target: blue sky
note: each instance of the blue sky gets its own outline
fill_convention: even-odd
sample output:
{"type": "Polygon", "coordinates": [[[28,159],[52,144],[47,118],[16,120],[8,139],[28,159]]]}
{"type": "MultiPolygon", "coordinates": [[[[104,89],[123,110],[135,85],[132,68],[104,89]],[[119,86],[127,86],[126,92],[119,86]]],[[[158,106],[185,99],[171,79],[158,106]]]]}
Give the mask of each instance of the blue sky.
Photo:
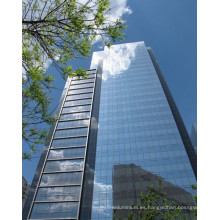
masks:
{"type": "MultiPolygon", "coordinates": [[[[188,132],[190,132],[192,124],[197,122],[197,43],[197,34],[196,29],[197,19],[197,5],[196,1],[190,0],[117,0],[112,0],[112,5],[116,7],[112,12],[112,16],[122,15],[122,13],[128,27],[125,32],[126,36],[124,43],[139,41],[144,41],[146,45],[151,47],[158,62],[178,108],[188,132]]],[[[39,152],[31,161],[23,161],[23,175],[30,184],[36,169],[40,154],[39,152]]],[[[57,105],[65,82],[61,78],[52,67],[49,67],[48,72],[55,73],[56,77],[55,85],[58,89],[53,92],[54,102],[53,107],[57,105]]],[[[86,60],[78,60],[72,62],[74,68],[81,67],[89,68],[91,59],[91,57],[86,60]]],[[[102,44],[98,43],[94,45],[94,51],[103,50],[99,48],[102,44]]]]}

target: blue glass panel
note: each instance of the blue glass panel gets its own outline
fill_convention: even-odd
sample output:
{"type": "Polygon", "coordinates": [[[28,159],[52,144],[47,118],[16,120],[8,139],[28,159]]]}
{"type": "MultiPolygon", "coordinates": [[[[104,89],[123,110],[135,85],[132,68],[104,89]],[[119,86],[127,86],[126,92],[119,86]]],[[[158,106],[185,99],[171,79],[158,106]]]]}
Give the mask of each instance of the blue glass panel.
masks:
{"type": "MultiPolygon", "coordinates": [[[[137,204],[141,192],[146,193],[149,186],[158,184],[158,178],[162,178],[162,191],[167,192],[168,199],[173,200],[180,204],[190,205],[194,204],[190,187],[191,184],[196,184],[196,180],[174,119],[171,110],[148,52],[143,42],[142,43],[126,44],[112,46],[110,50],[106,50],[107,53],[103,62],[103,68],[99,115],[99,124],[96,151],[92,209],[92,215],[91,219],[96,220],[112,219],[113,210],[105,208],[108,206],[118,206],[137,204]]],[[[99,52],[96,52],[93,56],[92,68],[95,68],[97,58],[99,58],[99,52]]],[[[126,213],[118,211],[118,215],[126,213]]]]}

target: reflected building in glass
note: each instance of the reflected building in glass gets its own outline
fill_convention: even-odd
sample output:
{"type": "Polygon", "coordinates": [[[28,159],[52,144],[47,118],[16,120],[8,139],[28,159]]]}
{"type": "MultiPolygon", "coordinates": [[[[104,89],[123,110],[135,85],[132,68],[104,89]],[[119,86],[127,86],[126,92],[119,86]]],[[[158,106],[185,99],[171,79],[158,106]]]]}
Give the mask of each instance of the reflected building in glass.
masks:
{"type": "MultiPolygon", "coordinates": [[[[150,185],[156,185],[158,178],[162,178],[162,191],[167,192],[168,199],[175,201],[181,205],[193,205],[192,191],[190,185],[196,183],[196,155],[184,125],[155,58],[151,49],[146,47],[143,41],[134,43],[121,44],[106,48],[102,51],[93,53],[91,69],[87,71],[89,75],[89,79],[68,78],[58,110],[59,120],[51,129],[51,139],[47,144],[41,157],[39,163],[26,204],[26,210],[23,215],[23,219],[52,219],[109,220],[113,218],[113,206],[120,205],[130,205],[139,202],[139,192],[146,192],[150,185]]],[[[119,214],[125,215],[126,211],[119,214]]]]}

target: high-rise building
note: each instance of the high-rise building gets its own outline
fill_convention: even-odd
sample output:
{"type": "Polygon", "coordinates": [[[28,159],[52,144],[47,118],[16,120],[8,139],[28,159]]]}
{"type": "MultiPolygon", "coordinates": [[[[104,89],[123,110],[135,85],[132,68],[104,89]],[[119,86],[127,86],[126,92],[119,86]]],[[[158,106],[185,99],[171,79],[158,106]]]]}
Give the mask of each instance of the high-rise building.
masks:
{"type": "Polygon", "coordinates": [[[23,208],[26,201],[27,197],[28,194],[30,189],[30,185],[29,184],[23,176],[22,177],[22,208],[23,208]]]}
{"type": "Polygon", "coordinates": [[[23,219],[52,219],[109,220],[113,218],[113,205],[131,205],[131,203],[138,202],[138,193],[147,191],[148,186],[155,183],[157,178],[163,178],[162,190],[166,192],[169,198],[182,205],[193,205],[191,184],[196,184],[196,156],[186,130],[179,113],[151,49],[146,47],[143,41],[134,43],[121,44],[106,48],[102,51],[93,53],[91,68],[88,72],[89,79],[69,78],[66,83],[58,110],[59,119],[50,131],[51,139],[45,147],[39,162],[38,166],[26,204],[23,219]]]}

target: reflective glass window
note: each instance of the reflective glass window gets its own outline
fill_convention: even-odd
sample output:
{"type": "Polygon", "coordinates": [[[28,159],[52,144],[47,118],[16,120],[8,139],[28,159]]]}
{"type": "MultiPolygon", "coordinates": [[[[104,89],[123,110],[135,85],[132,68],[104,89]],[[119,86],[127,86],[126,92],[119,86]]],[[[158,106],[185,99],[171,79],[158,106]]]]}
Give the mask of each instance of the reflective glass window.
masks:
{"type": "Polygon", "coordinates": [[[68,91],[68,95],[73,94],[79,94],[84,93],[93,92],[93,88],[84,88],[84,89],[70,90],[68,91]]]}
{"type": "Polygon", "coordinates": [[[92,87],[94,86],[94,83],[88,83],[84,84],[79,84],[75,85],[74,83],[74,85],[70,85],[69,89],[79,89],[83,88],[92,87]]]}
{"type": "Polygon", "coordinates": [[[74,113],[62,115],[60,116],[60,120],[69,120],[74,119],[72,120],[76,119],[80,119],[89,118],[90,114],[90,112],[84,112],[82,113],[74,113]]]}
{"type": "Polygon", "coordinates": [[[93,99],[84,99],[80,100],[76,100],[70,101],[66,101],[64,104],[65,108],[67,106],[71,106],[83,104],[91,104],[92,100],[93,99]]]}
{"type": "Polygon", "coordinates": [[[60,130],[56,130],[54,137],[56,138],[61,137],[65,137],[78,136],[82,136],[87,135],[88,131],[88,128],[77,128],[75,129],[68,129],[60,130]]]}
{"type": "Polygon", "coordinates": [[[70,200],[79,200],[80,190],[81,187],[79,186],[70,186],[66,187],[53,187],[39,188],[37,193],[36,200],[37,201],[53,201],[70,200]]]}
{"type": "Polygon", "coordinates": [[[72,160],[68,160],[52,161],[47,161],[46,164],[44,171],[44,172],[48,172],[63,171],[68,171],[79,170],[83,170],[84,163],[84,159],[76,159],[72,160]]]}
{"type": "Polygon", "coordinates": [[[59,173],[47,174],[43,174],[42,177],[40,185],[43,186],[48,185],[60,185],[77,184],[81,184],[82,174],[82,172],[71,172],[69,173],[59,173]]]}
{"type": "Polygon", "coordinates": [[[84,157],[85,153],[85,147],[79,147],[81,148],[76,147],[78,148],[62,149],[54,150],[50,150],[49,154],[48,159],[64,159],[71,158],[84,157]]]}
{"type": "MultiPolygon", "coordinates": [[[[126,56],[121,58],[119,62],[117,56],[114,57],[106,55],[102,71],[105,78],[102,82],[100,95],[99,122],[96,149],[88,156],[95,154],[95,165],[92,209],[91,220],[113,219],[113,211],[109,210],[108,216],[105,208],[101,210],[101,207],[120,205],[121,206],[135,204],[140,193],[145,192],[150,184],[155,185],[158,178],[163,179],[162,186],[165,185],[162,191],[167,192],[167,198],[174,200],[179,204],[193,204],[193,199],[190,189],[186,186],[188,181],[188,186],[196,183],[194,175],[177,127],[167,100],[150,56],[143,42],[119,45],[112,48],[119,57],[122,54],[126,56]]],[[[93,60],[95,65],[99,56],[98,52],[93,55],[93,60]]],[[[121,213],[118,209],[119,213],[115,217],[118,219],[121,213]]]]}
{"type": "Polygon", "coordinates": [[[93,94],[94,93],[86,93],[86,94],[72,95],[68,95],[66,98],[66,100],[72,100],[84,98],[92,98],[93,94]]]}
{"type": "Polygon", "coordinates": [[[34,219],[41,219],[60,218],[76,218],[77,216],[78,206],[78,202],[66,202],[62,203],[35,203],[32,210],[31,217],[29,218],[34,219]]]}
{"type": "Polygon", "coordinates": [[[67,147],[76,146],[82,146],[86,145],[86,143],[87,137],[77,137],[75,138],[71,138],[57,139],[53,140],[51,148],[67,147]]]}
{"type": "Polygon", "coordinates": [[[76,112],[85,111],[90,111],[91,109],[91,105],[82,105],[84,106],[79,106],[71,107],[63,108],[62,113],[76,112]]]}
{"type": "Polygon", "coordinates": [[[92,79],[78,80],[73,80],[71,83],[71,85],[78,84],[87,83],[94,82],[95,78],[90,78],[92,79]]]}
{"type": "Polygon", "coordinates": [[[59,122],[57,127],[58,129],[61,128],[68,128],[79,127],[88,126],[89,122],[89,119],[85,120],[71,121],[62,122],[59,122]]]}

